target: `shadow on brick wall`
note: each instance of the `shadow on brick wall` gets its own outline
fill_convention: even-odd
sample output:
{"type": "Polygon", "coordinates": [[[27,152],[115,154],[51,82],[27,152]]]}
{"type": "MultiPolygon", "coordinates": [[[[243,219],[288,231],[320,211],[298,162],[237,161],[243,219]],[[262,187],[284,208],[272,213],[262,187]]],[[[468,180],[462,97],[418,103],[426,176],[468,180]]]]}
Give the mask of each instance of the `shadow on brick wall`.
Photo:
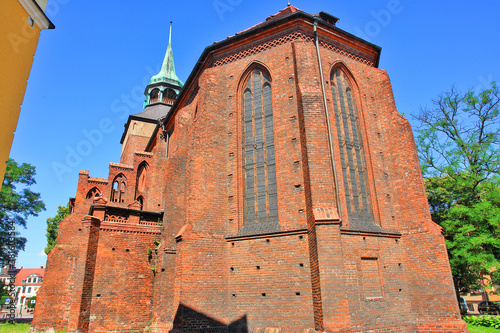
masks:
{"type": "Polygon", "coordinates": [[[174,319],[173,328],[170,332],[173,333],[215,333],[219,332],[238,333],[248,333],[247,320],[246,315],[226,326],[225,324],[217,320],[199,312],[187,306],[180,304],[178,308],[174,319]]]}

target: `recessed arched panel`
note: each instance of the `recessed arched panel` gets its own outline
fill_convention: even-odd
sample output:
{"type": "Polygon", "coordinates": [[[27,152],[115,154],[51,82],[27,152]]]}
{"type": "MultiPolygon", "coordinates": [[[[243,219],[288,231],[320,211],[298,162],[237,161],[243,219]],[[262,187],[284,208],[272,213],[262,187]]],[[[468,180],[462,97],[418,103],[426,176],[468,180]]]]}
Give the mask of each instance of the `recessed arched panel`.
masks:
{"type": "Polygon", "coordinates": [[[373,226],[375,225],[371,200],[362,134],[359,117],[359,110],[353,95],[353,81],[352,77],[343,66],[337,66],[331,71],[330,83],[332,91],[332,98],[342,171],[342,176],[345,202],[347,207],[347,215],[350,228],[359,229],[364,229],[368,226],[373,226]]]}
{"type": "Polygon", "coordinates": [[[147,162],[143,161],[139,166],[138,168],[136,185],[137,189],[137,193],[143,193],[146,189],[149,170],[149,166],[147,162]]]}

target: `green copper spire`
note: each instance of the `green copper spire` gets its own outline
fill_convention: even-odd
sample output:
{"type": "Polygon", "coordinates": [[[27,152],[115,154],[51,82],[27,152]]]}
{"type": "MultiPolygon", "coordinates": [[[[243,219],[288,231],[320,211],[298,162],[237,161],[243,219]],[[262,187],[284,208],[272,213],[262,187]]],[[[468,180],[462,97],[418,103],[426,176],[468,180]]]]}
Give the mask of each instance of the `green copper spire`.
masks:
{"type": "Polygon", "coordinates": [[[160,72],[152,77],[149,84],[152,84],[161,82],[168,83],[182,87],[183,85],[182,81],[177,77],[175,70],[173,54],[171,43],[172,24],[171,26],[170,24],[169,41],[167,49],[160,72]]]}

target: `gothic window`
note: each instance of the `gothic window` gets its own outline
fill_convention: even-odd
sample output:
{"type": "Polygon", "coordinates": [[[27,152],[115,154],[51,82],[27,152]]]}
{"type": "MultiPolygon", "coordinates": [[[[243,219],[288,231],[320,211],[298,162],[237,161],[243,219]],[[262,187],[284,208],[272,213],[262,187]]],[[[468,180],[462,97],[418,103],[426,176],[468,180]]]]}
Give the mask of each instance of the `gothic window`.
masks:
{"type": "Polygon", "coordinates": [[[112,202],[123,203],[125,200],[126,183],[126,179],[124,175],[120,174],[114,178],[111,196],[111,200],[112,202]]]}
{"type": "Polygon", "coordinates": [[[86,199],[94,199],[100,196],[101,194],[101,193],[97,187],[94,187],[90,190],[89,190],[86,196],[86,199]]]}
{"type": "Polygon", "coordinates": [[[348,221],[351,228],[359,228],[368,224],[374,224],[372,209],[370,199],[364,150],[359,121],[358,110],[353,95],[352,87],[343,70],[337,68],[332,71],[330,80],[331,84],[336,127],[339,147],[346,204],[348,221]]]}
{"type": "Polygon", "coordinates": [[[243,140],[244,204],[245,211],[244,224],[278,221],[276,172],[274,139],[271,82],[270,75],[258,68],[251,71],[245,82],[242,99],[243,111],[243,140]]]}

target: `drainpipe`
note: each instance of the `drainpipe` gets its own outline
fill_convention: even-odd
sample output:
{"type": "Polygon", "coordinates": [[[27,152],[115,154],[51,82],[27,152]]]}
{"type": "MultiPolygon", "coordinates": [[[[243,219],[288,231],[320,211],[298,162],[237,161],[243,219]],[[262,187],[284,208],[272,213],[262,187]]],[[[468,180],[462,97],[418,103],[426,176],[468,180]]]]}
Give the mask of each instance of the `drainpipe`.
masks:
{"type": "Polygon", "coordinates": [[[321,84],[323,101],[326,119],[327,127],[327,131],[331,162],[333,170],[334,182],[336,197],[336,202],[338,215],[341,221],[342,219],[339,191],[338,186],[337,187],[338,181],[336,167],[334,156],[333,145],[331,131],[330,121],[325,90],[324,80],[319,45],[317,30],[317,18],[314,22],[314,37],[317,56],[319,68],[321,84]]]}

